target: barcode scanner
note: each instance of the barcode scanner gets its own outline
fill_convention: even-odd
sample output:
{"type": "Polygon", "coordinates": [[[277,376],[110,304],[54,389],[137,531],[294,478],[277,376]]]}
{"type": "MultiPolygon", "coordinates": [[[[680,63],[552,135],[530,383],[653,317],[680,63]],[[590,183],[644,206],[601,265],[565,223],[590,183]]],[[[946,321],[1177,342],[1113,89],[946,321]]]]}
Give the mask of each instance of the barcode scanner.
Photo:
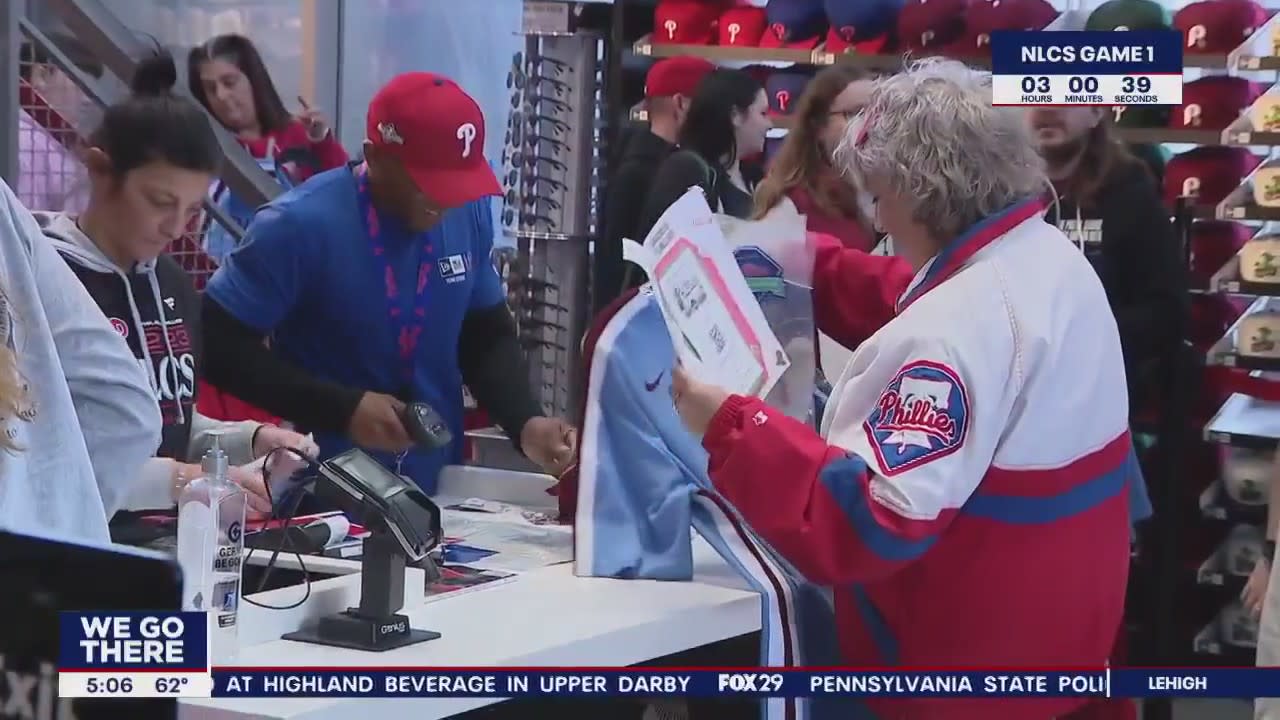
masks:
{"type": "Polygon", "coordinates": [[[421,449],[430,450],[438,449],[448,445],[453,438],[446,422],[435,409],[426,403],[420,402],[407,404],[401,414],[401,420],[406,430],[416,446],[421,449]]]}

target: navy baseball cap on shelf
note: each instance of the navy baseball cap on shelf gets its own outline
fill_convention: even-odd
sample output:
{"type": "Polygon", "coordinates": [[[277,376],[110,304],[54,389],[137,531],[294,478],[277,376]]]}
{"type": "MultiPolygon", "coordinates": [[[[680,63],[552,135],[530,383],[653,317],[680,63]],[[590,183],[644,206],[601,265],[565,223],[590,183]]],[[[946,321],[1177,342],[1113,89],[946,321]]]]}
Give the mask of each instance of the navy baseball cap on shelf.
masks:
{"type": "Polygon", "coordinates": [[[780,71],[771,74],[766,81],[765,88],[769,105],[769,115],[787,115],[791,113],[794,106],[798,101],[810,79],[810,75],[798,72],[780,71]]]}
{"type": "Polygon", "coordinates": [[[904,4],[904,0],[824,0],[825,11],[830,27],[826,40],[826,51],[841,52],[852,50],[857,53],[874,54],[882,53],[891,48],[898,15],[904,4]]]}
{"type": "Polygon", "coordinates": [[[822,0],[769,0],[766,9],[768,25],[761,39],[760,48],[768,48],[813,49],[820,43],[827,28],[827,19],[822,0]]]}

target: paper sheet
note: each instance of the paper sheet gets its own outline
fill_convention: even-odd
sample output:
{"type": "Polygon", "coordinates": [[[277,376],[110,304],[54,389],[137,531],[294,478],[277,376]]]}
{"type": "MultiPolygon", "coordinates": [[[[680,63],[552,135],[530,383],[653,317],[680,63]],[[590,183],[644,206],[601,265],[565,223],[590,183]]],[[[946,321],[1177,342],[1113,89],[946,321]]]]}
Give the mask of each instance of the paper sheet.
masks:
{"type": "Polygon", "coordinates": [[[624,258],[642,267],[649,277],[675,347],[678,360],[694,377],[738,394],[763,397],[771,390],[791,363],[769,325],[700,189],[692,188],[665,211],[642,245],[626,238],[623,242],[624,258]]]}

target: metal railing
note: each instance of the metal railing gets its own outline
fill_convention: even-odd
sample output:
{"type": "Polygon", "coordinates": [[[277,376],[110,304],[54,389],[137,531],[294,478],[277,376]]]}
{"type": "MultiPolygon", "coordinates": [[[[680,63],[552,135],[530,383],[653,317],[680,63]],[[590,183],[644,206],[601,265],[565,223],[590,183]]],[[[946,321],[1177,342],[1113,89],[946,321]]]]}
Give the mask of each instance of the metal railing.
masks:
{"type": "MultiPolygon", "coordinates": [[[[75,84],[71,93],[64,87],[56,97],[46,97],[36,85],[22,78],[34,76],[35,67],[19,67],[15,75],[18,103],[14,168],[20,199],[33,210],[81,211],[88,202],[88,176],[81,158],[87,134],[98,121],[101,109],[116,99],[108,84],[83,73],[51,39],[25,17],[17,18],[19,37],[36,48],[35,56],[45,59],[75,84]]],[[[68,26],[110,73],[120,79],[130,78],[139,58],[156,49],[138,40],[95,0],[51,1],[68,26]]],[[[257,206],[277,195],[282,189],[211,116],[223,153],[221,181],[248,205],[257,206]]],[[[206,213],[169,247],[169,253],[189,274],[201,290],[218,265],[204,250],[204,230],[214,221],[238,240],[245,231],[216,204],[207,199],[204,204],[206,213]]],[[[185,88],[175,88],[175,92],[186,94],[185,88]]]]}

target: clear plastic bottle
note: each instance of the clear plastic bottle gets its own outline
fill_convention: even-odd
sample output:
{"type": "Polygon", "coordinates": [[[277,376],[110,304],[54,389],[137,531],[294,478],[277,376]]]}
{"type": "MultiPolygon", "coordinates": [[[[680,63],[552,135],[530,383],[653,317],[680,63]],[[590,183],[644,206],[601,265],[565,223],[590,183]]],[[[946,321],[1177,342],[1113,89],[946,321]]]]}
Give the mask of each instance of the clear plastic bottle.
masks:
{"type": "Polygon", "coordinates": [[[240,602],[246,498],[245,491],[228,478],[228,458],[215,437],[215,445],[202,459],[202,475],[190,481],[181,492],[178,503],[178,561],[184,576],[183,605],[185,610],[206,611],[211,662],[215,665],[234,659],[238,651],[237,615],[240,602]]]}

